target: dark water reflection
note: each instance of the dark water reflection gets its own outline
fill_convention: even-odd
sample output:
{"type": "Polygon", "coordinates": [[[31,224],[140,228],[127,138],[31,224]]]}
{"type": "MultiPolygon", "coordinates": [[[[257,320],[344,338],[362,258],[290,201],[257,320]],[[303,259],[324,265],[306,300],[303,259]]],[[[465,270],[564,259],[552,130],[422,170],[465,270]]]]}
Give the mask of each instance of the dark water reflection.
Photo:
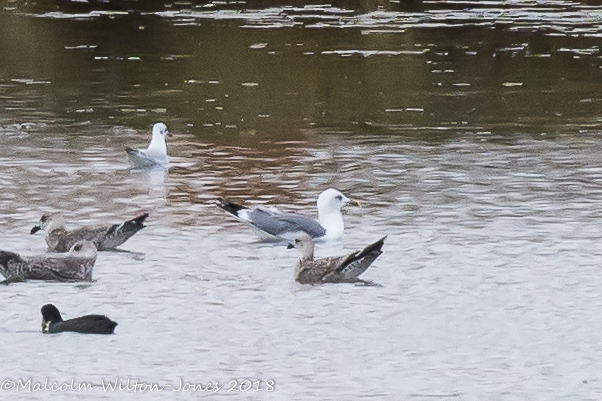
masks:
{"type": "Polygon", "coordinates": [[[233,142],[252,135],[255,139],[300,138],[299,130],[321,128],[358,132],[393,133],[428,138],[442,132],[473,132],[551,134],[589,129],[596,124],[600,100],[600,8],[560,3],[542,3],[535,7],[528,2],[524,8],[470,8],[460,11],[432,10],[422,14],[387,13],[355,14],[342,9],[317,8],[314,15],[291,8],[240,12],[226,11],[170,11],[151,14],[83,15],[79,17],[51,14],[41,16],[2,14],[0,53],[1,90],[7,122],[55,121],[60,118],[67,125],[88,122],[146,128],[151,121],[168,120],[169,125],[193,133],[196,137],[233,142]]]}
{"type": "MultiPolygon", "coordinates": [[[[339,400],[344,399],[594,399],[601,394],[600,289],[602,170],[600,165],[601,88],[600,7],[566,2],[474,3],[425,3],[426,13],[359,12],[333,7],[256,9],[239,12],[180,8],[121,13],[39,14],[0,12],[0,243],[4,249],[30,253],[44,251],[43,239],[27,234],[42,212],[60,210],[77,223],[115,222],[143,211],[150,212],[148,227],[125,244],[133,253],[100,253],[91,286],[26,282],[0,289],[0,332],[5,340],[1,371],[9,377],[100,382],[117,376],[176,385],[178,378],[200,382],[246,378],[277,381],[278,393],[238,394],[243,399],[339,400]],[[251,233],[211,205],[217,195],[313,214],[315,195],[328,186],[336,186],[365,206],[346,210],[347,233],[342,241],[317,247],[318,256],[342,254],[388,233],[385,251],[365,277],[383,287],[336,286],[302,289],[291,281],[295,255],[276,245],[258,243],[251,233]],[[118,335],[103,339],[68,335],[42,336],[39,331],[39,307],[52,300],[68,315],[102,312],[119,322],[118,335]],[[168,143],[172,164],[168,170],[130,171],[123,149],[147,144],[150,126],[163,120],[175,135],[168,143]]],[[[104,394],[90,394],[118,400],[124,393],[104,394]]],[[[32,393],[11,393],[17,399],[31,399],[32,393]]],[[[81,393],[65,393],[64,398],[81,399],[81,393]]],[[[191,395],[174,393],[172,398],[188,399],[191,395]]],[[[163,392],[147,396],[168,399],[163,392]]]]}

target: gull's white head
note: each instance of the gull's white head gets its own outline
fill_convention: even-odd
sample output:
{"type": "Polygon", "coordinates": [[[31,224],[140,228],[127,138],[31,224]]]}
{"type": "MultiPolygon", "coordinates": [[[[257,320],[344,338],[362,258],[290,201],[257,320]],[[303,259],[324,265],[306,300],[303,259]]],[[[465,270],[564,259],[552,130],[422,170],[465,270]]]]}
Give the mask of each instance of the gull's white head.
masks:
{"type": "Polygon", "coordinates": [[[339,191],[333,188],[329,188],[321,193],[318,197],[317,202],[318,213],[328,213],[332,211],[339,211],[348,204],[352,204],[360,207],[360,203],[347,197],[339,191]]]}
{"type": "Polygon", "coordinates": [[[166,125],[163,123],[155,123],[153,127],[152,135],[153,139],[157,137],[163,138],[164,141],[168,136],[172,136],[167,129],[166,125]]]}
{"type": "Polygon", "coordinates": [[[320,194],[317,201],[318,217],[318,221],[326,230],[325,238],[330,239],[338,239],[343,235],[344,229],[344,224],[343,217],[341,213],[341,209],[348,204],[352,204],[360,206],[359,202],[348,198],[339,191],[333,188],[329,188],[320,194]]]}

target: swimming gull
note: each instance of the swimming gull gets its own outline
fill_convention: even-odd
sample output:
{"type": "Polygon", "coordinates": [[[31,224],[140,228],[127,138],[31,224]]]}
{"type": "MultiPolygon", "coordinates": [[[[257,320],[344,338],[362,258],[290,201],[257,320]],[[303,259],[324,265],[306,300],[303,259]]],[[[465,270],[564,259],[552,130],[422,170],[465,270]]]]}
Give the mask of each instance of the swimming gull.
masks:
{"type": "Polygon", "coordinates": [[[95,245],[88,241],[81,241],[73,245],[68,253],[48,253],[40,255],[30,256],[22,256],[14,252],[0,251],[0,272],[8,281],[41,280],[72,281],[92,281],[92,274],[97,254],[95,245]]]}
{"type": "Polygon", "coordinates": [[[348,204],[360,206],[359,202],[348,198],[336,189],[330,188],[321,193],[317,198],[318,220],[307,216],[291,213],[283,213],[272,207],[259,207],[249,208],[227,200],[223,198],[218,198],[216,205],[230,214],[238,220],[250,227],[263,239],[292,241],[302,233],[306,233],[316,240],[329,240],[341,238],[344,231],[344,221],[340,209],[348,204]]]}
{"type": "Polygon", "coordinates": [[[386,236],[360,250],[354,252],[345,256],[324,258],[322,259],[314,260],[314,241],[307,235],[303,235],[294,240],[295,244],[290,244],[288,248],[295,247],[299,250],[299,258],[295,266],[295,280],[302,284],[343,283],[367,283],[358,278],[372,263],[382,252],[382,248],[386,236]]]}
{"type": "Polygon", "coordinates": [[[125,148],[129,160],[134,167],[143,167],[164,166],[169,163],[169,159],[167,155],[167,147],[165,141],[168,136],[173,136],[168,131],[166,125],[163,123],[156,123],[153,127],[151,140],[147,149],[140,149],[136,150],[129,147],[125,148]]]}
{"type": "Polygon", "coordinates": [[[88,334],[113,334],[115,327],[119,324],[102,315],[89,315],[67,320],[63,320],[59,311],[53,304],[47,304],[40,309],[43,317],[42,324],[42,333],[74,332],[88,334]]]}
{"type": "Polygon", "coordinates": [[[83,227],[72,230],[67,230],[64,225],[63,215],[59,213],[53,214],[44,214],[37,225],[32,228],[30,233],[33,234],[40,230],[45,230],[45,237],[49,252],[66,252],[78,241],[85,240],[93,242],[96,247],[99,251],[114,249],[125,242],[140,230],[146,226],[143,223],[150,214],[144,213],[133,219],[126,221],[121,224],[90,226],[83,227]]]}

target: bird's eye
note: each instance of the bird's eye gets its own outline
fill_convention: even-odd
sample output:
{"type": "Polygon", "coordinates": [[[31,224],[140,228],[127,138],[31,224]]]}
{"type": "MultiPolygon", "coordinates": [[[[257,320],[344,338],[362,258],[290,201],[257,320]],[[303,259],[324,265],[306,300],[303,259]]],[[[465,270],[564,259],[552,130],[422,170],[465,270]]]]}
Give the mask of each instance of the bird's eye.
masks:
{"type": "Polygon", "coordinates": [[[74,245],[74,250],[76,251],[80,251],[82,247],[82,245],[76,245],[75,247],[74,245]]]}
{"type": "Polygon", "coordinates": [[[300,241],[300,239],[295,239],[295,243],[299,243],[300,241]]]}
{"type": "Polygon", "coordinates": [[[334,198],[340,201],[343,199],[341,195],[339,195],[334,198]]]}

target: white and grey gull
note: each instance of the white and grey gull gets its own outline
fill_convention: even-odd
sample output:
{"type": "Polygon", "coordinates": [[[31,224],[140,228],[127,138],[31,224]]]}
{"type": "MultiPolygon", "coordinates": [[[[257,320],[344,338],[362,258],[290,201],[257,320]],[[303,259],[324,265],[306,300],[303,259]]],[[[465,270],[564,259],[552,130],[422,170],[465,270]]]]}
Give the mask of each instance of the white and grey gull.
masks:
{"type": "Polygon", "coordinates": [[[167,146],[165,141],[168,136],[172,136],[164,123],[156,123],[153,127],[151,140],[149,146],[145,149],[133,149],[129,147],[125,148],[129,160],[134,167],[143,168],[147,167],[166,166],[169,162],[169,158],[167,155],[167,146]]]}
{"type": "Polygon", "coordinates": [[[84,240],[92,242],[99,251],[112,250],[121,245],[143,228],[147,226],[143,224],[149,213],[144,213],[133,219],[126,221],[121,224],[89,226],[82,227],[71,230],[65,228],[64,220],[61,213],[56,213],[52,214],[43,214],[38,224],[31,229],[30,233],[33,234],[41,230],[45,230],[45,238],[49,252],[68,252],[74,244],[80,241],[84,240]]]}
{"type": "Polygon", "coordinates": [[[291,242],[301,234],[305,233],[315,240],[330,240],[342,238],[345,226],[341,209],[348,204],[360,206],[358,202],[347,197],[333,187],[321,192],[317,199],[318,219],[294,213],[283,213],[273,207],[266,207],[262,206],[249,208],[222,198],[218,198],[216,205],[230,214],[239,221],[253,229],[262,239],[281,240],[291,242]]]}
{"type": "Polygon", "coordinates": [[[90,241],[79,241],[71,247],[68,253],[47,253],[39,255],[29,256],[23,256],[13,252],[5,251],[0,251],[0,273],[5,277],[7,282],[30,280],[80,281],[92,281],[92,274],[97,255],[96,247],[90,241]]]}
{"type": "Polygon", "coordinates": [[[386,236],[360,250],[354,252],[344,256],[321,258],[323,259],[314,260],[314,241],[307,235],[303,235],[294,240],[294,245],[290,243],[289,248],[296,247],[299,252],[299,258],[296,263],[295,268],[295,281],[302,284],[345,283],[369,283],[358,278],[374,261],[376,258],[382,254],[382,249],[386,236]]]}

